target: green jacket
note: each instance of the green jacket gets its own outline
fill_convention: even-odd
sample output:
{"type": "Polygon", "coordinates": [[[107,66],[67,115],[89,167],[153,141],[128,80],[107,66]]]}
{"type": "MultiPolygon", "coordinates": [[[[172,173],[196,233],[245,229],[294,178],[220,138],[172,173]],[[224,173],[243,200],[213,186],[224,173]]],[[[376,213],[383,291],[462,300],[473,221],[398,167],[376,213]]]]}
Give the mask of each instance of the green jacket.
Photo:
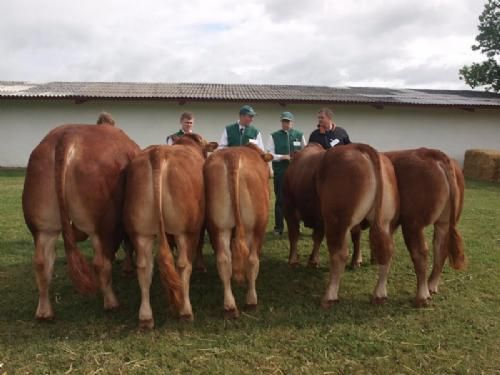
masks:
{"type": "Polygon", "coordinates": [[[240,134],[239,126],[238,122],[230,125],[226,126],[226,130],[228,142],[228,147],[244,145],[248,144],[250,139],[256,139],[259,133],[258,129],[252,126],[245,127],[243,132],[244,133],[240,134]]]}
{"type": "MultiPolygon", "coordinates": [[[[292,128],[287,133],[283,130],[279,130],[271,134],[274,144],[275,154],[284,155],[290,155],[294,152],[302,149],[302,143],[303,133],[299,131],[292,128]]],[[[286,170],[290,162],[289,160],[277,160],[272,162],[273,171],[275,175],[278,174],[283,174],[286,170]]]]}
{"type": "Polygon", "coordinates": [[[176,137],[180,137],[184,135],[185,134],[183,130],[182,129],[177,132],[168,136],[166,139],[166,143],[170,142],[169,141],[169,139],[173,141],[173,138],[176,137]]]}

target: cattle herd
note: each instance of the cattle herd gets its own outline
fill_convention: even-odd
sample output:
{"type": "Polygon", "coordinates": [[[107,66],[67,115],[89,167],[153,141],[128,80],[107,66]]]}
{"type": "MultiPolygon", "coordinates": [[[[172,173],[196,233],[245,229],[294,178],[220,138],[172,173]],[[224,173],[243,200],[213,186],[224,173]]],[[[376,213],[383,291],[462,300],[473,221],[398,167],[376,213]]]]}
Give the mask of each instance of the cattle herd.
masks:
{"type": "MultiPolygon", "coordinates": [[[[22,199],[25,221],[33,236],[35,247],[33,261],[39,296],[36,318],[42,320],[54,319],[54,313],[49,294],[55,258],[55,242],[62,233],[70,277],[79,293],[93,293],[99,288],[103,295],[105,310],[116,309],[119,305],[112,286],[111,270],[116,251],[122,245],[126,252],[125,267],[130,272],[135,264],[141,295],[139,327],[154,328],[154,319],[150,301],[150,289],[153,272],[153,248],[156,239],[159,244],[157,259],[161,279],[168,293],[170,303],[181,319],[192,320],[193,314],[189,293],[192,268],[204,268],[202,251],[204,232],[208,231],[224,293],[224,317],[238,318],[239,312],[231,287],[231,280],[248,287],[244,306],[255,309],[257,302],[256,282],[269,212],[269,170],[267,162],[273,157],[253,145],[227,148],[210,153],[218,147],[193,134],[180,137],[173,146],[163,145],[151,146],[143,150],[120,129],[106,125],[64,125],[52,130],[30,154],[22,199]],[[95,253],[91,267],[76,244],[89,237],[95,253]]],[[[359,248],[361,230],[369,227],[369,239],[372,261],[378,265],[378,278],[372,297],[372,303],[383,303],[387,298],[387,279],[394,249],[393,234],[399,225],[415,268],[417,279],[416,306],[425,306],[432,294],[437,292],[441,273],[447,257],[454,269],[463,269],[466,264],[462,240],[456,228],[463,206],[464,180],[458,164],[440,151],[426,148],[382,153],[365,144],[351,144],[325,150],[316,143],[295,154],[284,178],[283,198],[290,245],[289,265],[298,265],[297,245],[301,221],[313,231],[313,249],[309,259],[309,265],[317,266],[322,238],[326,237],[330,267],[329,282],[321,304],[326,309],[337,302],[340,280],[348,258],[348,239],[352,238],[354,245],[352,265],[359,266],[361,259],[359,248]],[[432,273],[427,279],[427,250],[423,229],[434,224],[432,273]]]]}

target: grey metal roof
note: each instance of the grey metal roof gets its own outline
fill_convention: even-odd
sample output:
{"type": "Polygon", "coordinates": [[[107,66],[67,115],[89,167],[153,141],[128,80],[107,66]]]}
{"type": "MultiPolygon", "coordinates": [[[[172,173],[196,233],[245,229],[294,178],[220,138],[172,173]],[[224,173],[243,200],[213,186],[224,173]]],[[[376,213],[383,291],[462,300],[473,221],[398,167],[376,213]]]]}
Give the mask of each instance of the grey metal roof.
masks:
{"type": "Polygon", "coordinates": [[[342,88],[322,86],[229,84],[189,83],[136,83],[114,82],[54,82],[40,83],[0,81],[0,99],[72,99],[78,101],[97,99],[122,100],[128,99],[139,100],[215,101],[243,101],[264,102],[370,104],[375,106],[392,105],[439,106],[475,107],[500,107],[500,94],[466,90],[389,89],[391,88],[349,87],[342,88]]]}

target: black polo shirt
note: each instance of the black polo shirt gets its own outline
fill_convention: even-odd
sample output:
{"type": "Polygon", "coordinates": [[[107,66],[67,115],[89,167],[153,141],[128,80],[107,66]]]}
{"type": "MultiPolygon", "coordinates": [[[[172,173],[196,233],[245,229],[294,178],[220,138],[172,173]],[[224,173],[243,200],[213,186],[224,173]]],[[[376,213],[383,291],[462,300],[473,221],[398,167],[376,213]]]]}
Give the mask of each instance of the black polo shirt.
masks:
{"type": "Polygon", "coordinates": [[[310,135],[308,143],[314,142],[322,145],[324,149],[328,149],[337,145],[344,145],[352,143],[346,131],[346,130],[338,126],[333,130],[328,131],[322,134],[319,129],[314,130],[310,135]]]}

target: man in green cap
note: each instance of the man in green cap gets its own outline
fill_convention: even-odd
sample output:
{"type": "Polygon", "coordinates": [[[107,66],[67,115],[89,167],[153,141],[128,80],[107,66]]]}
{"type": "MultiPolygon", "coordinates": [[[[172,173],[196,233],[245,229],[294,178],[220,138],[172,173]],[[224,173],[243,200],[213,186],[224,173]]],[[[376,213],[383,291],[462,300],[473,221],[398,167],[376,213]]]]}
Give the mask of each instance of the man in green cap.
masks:
{"type": "Polygon", "coordinates": [[[293,153],[304,148],[306,144],[303,133],[297,130],[293,129],[294,115],[290,112],[283,112],[280,117],[281,125],[281,129],[271,134],[269,138],[267,151],[273,155],[273,160],[272,165],[274,176],[275,208],[275,220],[274,233],[281,235],[284,229],[284,225],[282,205],[282,184],[284,174],[290,162],[291,157],[293,153]]]}
{"type": "Polygon", "coordinates": [[[229,147],[245,145],[245,144],[252,143],[264,150],[264,147],[261,134],[258,129],[251,125],[256,114],[253,108],[249,105],[243,105],[239,111],[239,121],[225,127],[220,140],[218,149],[229,147]]]}
{"type": "Polygon", "coordinates": [[[166,143],[171,146],[174,142],[175,138],[181,137],[185,134],[190,134],[193,132],[194,120],[194,114],[191,112],[184,112],[183,114],[182,112],[180,119],[181,129],[177,132],[168,136],[166,139],[166,143]]]}

